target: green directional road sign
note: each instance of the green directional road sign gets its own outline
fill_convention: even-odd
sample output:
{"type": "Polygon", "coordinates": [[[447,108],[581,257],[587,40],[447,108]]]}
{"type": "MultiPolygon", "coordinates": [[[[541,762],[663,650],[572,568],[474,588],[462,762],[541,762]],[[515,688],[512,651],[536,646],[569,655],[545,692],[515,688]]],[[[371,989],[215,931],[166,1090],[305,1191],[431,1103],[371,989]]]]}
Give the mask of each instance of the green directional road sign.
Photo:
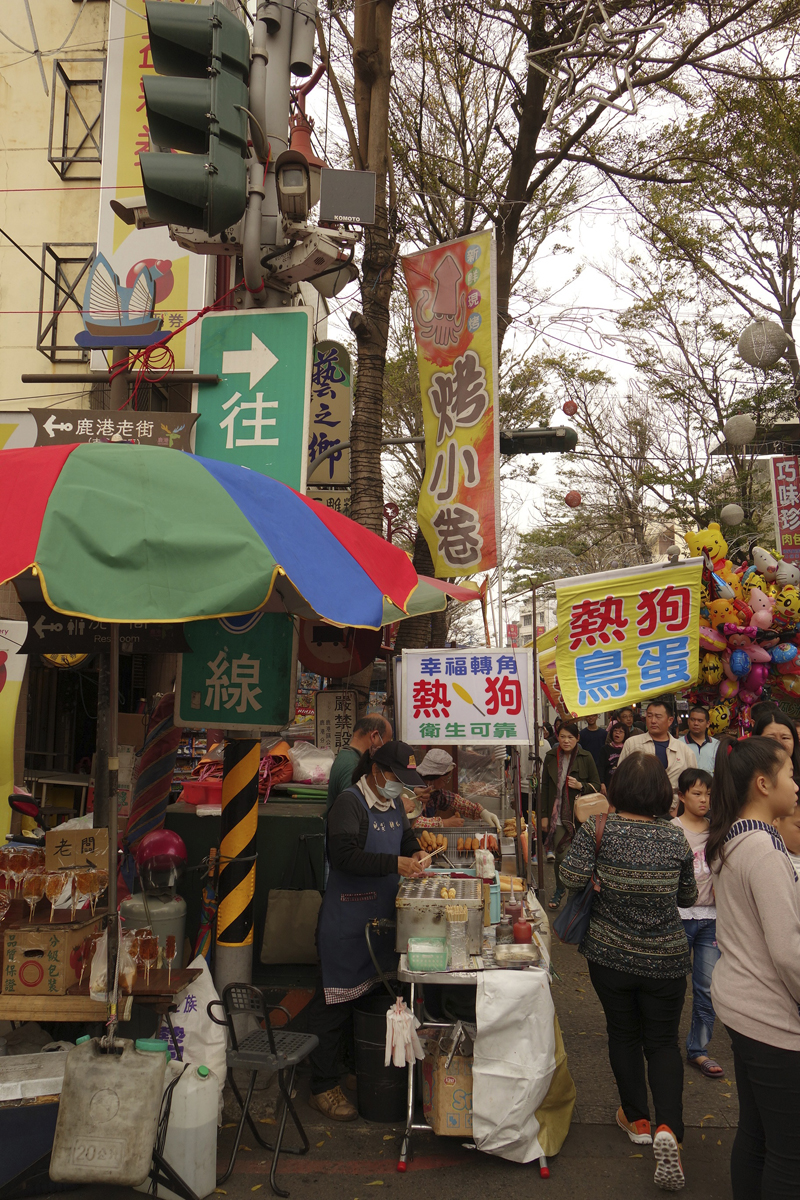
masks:
{"type": "Polygon", "coordinates": [[[221,383],[195,386],[193,408],[199,415],[195,437],[195,451],[198,455],[245,466],[301,490],[305,489],[311,378],[313,315],[310,309],[300,308],[210,314],[202,318],[199,344],[198,373],[220,375],[221,383]]]}

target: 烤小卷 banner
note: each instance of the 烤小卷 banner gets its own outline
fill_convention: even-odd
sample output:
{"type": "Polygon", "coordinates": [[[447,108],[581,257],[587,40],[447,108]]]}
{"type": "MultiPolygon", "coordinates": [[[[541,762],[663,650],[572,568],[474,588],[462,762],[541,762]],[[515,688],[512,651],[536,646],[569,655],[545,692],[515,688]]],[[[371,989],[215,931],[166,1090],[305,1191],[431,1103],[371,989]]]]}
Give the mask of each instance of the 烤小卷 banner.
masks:
{"type": "Polygon", "coordinates": [[[567,709],[578,716],[605,711],[691,686],[698,674],[702,559],[691,559],[678,566],[646,565],[615,573],[604,573],[556,581],[558,635],[556,650],[557,680],[567,709]]]}
{"type": "Polygon", "coordinates": [[[430,549],[437,578],[471,575],[497,566],[499,546],[499,429],[497,407],[497,358],[494,238],[487,230],[402,258],[415,327],[426,450],[426,468],[418,505],[418,522],[430,549]]]}

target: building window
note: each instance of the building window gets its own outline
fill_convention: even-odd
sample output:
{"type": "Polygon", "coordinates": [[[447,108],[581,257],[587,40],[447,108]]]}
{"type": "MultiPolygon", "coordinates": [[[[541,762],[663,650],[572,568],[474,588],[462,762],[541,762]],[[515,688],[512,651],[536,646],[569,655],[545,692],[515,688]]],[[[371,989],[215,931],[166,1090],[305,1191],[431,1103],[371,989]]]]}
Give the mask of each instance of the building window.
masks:
{"type": "Polygon", "coordinates": [[[82,304],[86,277],[95,254],[95,243],[67,244],[45,243],[42,249],[42,274],[40,278],[39,315],[36,348],[52,362],[82,362],[88,360],[89,352],[76,345],[75,335],[83,329],[82,304]]]}
{"type": "Polygon", "coordinates": [[[48,160],[62,179],[70,182],[99,180],[102,151],[102,114],[105,68],[105,58],[68,58],[54,60],[48,151],[48,160]]]}

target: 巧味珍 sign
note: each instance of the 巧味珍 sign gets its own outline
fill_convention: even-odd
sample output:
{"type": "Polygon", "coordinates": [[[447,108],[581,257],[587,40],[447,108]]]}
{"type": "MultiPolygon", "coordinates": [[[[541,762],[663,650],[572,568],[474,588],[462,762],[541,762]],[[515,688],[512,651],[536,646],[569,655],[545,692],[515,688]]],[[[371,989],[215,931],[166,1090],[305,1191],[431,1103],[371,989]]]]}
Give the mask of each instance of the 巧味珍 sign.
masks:
{"type": "Polygon", "coordinates": [[[532,651],[528,649],[487,647],[462,650],[403,650],[402,658],[401,702],[402,740],[414,744],[471,745],[483,743],[529,743],[532,739],[532,651]]]}
{"type": "Polygon", "coordinates": [[[788,562],[800,562],[800,459],[796,457],[775,457],[770,460],[770,474],[774,501],[776,536],[776,547],[788,562]]]}
{"type": "Polygon", "coordinates": [[[425,437],[426,467],[417,510],[418,522],[431,551],[436,577],[445,578],[490,570],[497,565],[499,545],[499,430],[497,406],[496,267],[494,238],[488,230],[402,258],[402,262],[414,321],[425,437]]]}
{"type": "Polygon", "coordinates": [[[184,627],[186,639],[193,653],[180,655],[176,684],[175,725],[198,728],[235,728],[274,731],[282,729],[293,718],[296,682],[297,637],[291,614],[255,612],[234,617],[187,622],[184,627]]]}
{"type": "Polygon", "coordinates": [[[559,688],[567,709],[577,715],[615,709],[633,702],[690,687],[698,675],[702,559],[692,559],[679,566],[643,565],[620,572],[608,572],[556,581],[558,631],[556,661],[559,688]]]}

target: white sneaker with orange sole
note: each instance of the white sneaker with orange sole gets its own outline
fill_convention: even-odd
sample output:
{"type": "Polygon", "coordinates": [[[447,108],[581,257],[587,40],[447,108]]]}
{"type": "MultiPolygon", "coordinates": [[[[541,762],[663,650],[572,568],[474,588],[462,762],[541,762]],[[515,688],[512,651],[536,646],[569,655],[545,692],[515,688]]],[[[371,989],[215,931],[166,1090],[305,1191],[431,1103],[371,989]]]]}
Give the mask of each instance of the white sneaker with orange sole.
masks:
{"type": "Polygon", "coordinates": [[[674,1134],[668,1126],[662,1124],[657,1128],[653,1144],[654,1153],[657,1164],[654,1179],[655,1184],[664,1190],[679,1190],[685,1186],[685,1179],[681,1162],[680,1147],[674,1134]]]}

